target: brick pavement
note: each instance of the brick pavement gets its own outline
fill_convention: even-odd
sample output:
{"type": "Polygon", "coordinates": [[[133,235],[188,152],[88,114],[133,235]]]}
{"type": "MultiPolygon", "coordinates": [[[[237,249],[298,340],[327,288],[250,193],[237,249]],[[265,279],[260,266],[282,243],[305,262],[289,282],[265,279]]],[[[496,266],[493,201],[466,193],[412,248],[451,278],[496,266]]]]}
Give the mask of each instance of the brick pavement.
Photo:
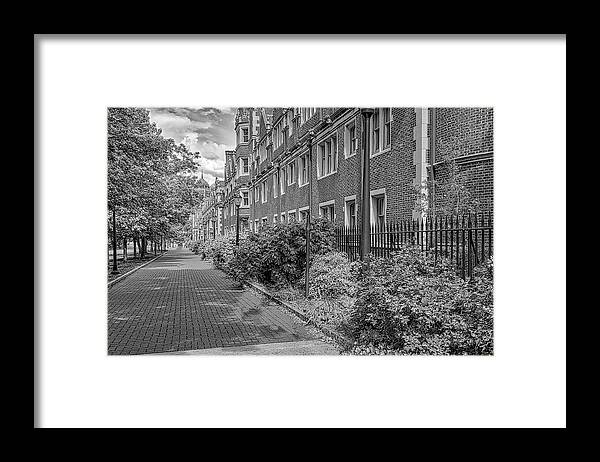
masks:
{"type": "Polygon", "coordinates": [[[285,312],[276,304],[240,286],[187,249],[175,249],[108,289],[108,355],[125,355],[169,352],[286,342],[295,342],[318,339],[302,323],[285,312]]]}

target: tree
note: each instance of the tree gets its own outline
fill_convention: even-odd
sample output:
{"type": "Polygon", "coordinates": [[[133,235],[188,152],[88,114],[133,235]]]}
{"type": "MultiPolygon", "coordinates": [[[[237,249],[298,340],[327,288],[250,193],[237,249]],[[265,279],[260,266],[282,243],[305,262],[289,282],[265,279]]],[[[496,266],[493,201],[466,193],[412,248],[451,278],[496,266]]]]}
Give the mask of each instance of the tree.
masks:
{"type": "Polygon", "coordinates": [[[198,203],[199,197],[197,182],[193,175],[198,153],[192,153],[182,144],[177,144],[171,139],[164,138],[159,128],[150,121],[149,111],[142,108],[108,108],[108,207],[110,216],[114,210],[118,217],[118,234],[120,239],[133,239],[143,258],[149,241],[154,241],[155,249],[157,241],[172,233],[171,228],[179,226],[187,220],[192,207],[198,203]]]}

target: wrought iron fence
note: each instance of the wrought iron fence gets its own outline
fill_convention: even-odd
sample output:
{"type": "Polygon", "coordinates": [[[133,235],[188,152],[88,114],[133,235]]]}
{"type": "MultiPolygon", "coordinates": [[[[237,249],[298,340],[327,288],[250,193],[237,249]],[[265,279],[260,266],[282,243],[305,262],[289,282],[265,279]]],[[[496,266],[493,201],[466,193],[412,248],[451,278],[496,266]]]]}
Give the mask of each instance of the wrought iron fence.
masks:
{"type": "MultiPolygon", "coordinates": [[[[418,246],[422,251],[433,257],[436,262],[440,259],[446,259],[453,262],[462,278],[471,277],[475,266],[491,257],[493,253],[493,227],[492,216],[490,212],[458,216],[426,217],[416,220],[402,220],[371,226],[370,234],[371,254],[376,257],[389,257],[403,245],[410,244],[418,246]]],[[[360,254],[361,234],[358,225],[354,227],[339,227],[335,229],[336,241],[336,246],[339,251],[345,252],[352,261],[358,259],[360,254]]]]}

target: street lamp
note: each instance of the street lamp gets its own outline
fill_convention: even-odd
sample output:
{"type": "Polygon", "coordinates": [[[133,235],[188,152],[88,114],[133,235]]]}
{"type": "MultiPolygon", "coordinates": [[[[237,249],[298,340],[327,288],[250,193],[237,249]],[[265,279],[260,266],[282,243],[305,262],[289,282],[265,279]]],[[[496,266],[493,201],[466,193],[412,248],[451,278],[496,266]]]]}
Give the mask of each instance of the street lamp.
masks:
{"type": "Polygon", "coordinates": [[[242,200],[241,191],[240,194],[234,196],[234,202],[236,209],[236,246],[239,246],[239,222],[240,224],[239,210],[242,200]]]}
{"type": "Polygon", "coordinates": [[[211,212],[213,229],[213,240],[217,239],[216,238],[216,213],[217,213],[215,208],[213,208],[211,212]]]}
{"type": "Polygon", "coordinates": [[[114,206],[112,212],[112,230],[113,258],[113,262],[111,274],[120,274],[117,263],[117,252],[116,229],[116,214],[114,206]]]}
{"type": "Polygon", "coordinates": [[[371,117],[374,112],[374,108],[362,108],[361,112],[363,123],[363,127],[362,160],[361,165],[362,169],[361,202],[361,235],[360,258],[368,267],[369,263],[370,245],[370,133],[371,117]]]}

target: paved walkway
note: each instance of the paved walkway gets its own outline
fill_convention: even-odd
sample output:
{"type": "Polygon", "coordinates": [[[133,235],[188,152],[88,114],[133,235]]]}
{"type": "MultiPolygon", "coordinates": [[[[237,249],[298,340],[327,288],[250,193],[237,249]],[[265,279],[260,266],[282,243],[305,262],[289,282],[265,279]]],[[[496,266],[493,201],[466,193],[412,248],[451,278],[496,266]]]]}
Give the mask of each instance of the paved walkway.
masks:
{"type": "Polygon", "coordinates": [[[337,354],[337,348],[318,339],[316,335],[276,304],[240,286],[187,249],[175,249],[169,251],[163,256],[119,282],[108,290],[108,355],[122,355],[177,352],[212,354],[337,354]]]}

